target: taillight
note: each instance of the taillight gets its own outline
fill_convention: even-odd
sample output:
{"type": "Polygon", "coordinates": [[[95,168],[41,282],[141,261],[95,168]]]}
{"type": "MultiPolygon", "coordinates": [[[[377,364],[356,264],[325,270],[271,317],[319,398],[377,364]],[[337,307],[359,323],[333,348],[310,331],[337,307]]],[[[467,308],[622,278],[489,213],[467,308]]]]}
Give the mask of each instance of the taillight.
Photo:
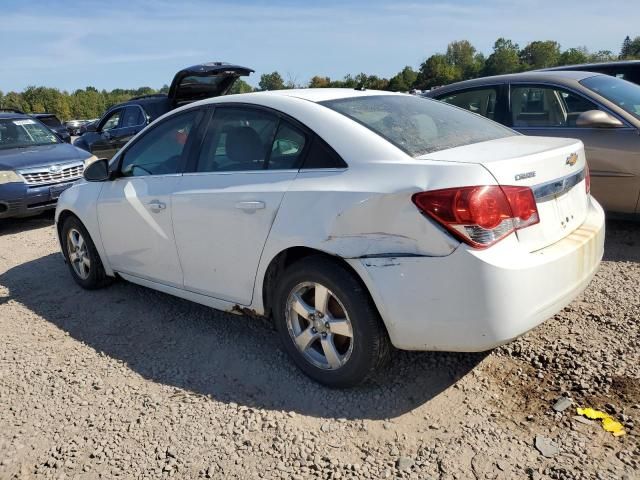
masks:
{"type": "Polygon", "coordinates": [[[588,166],[585,162],[585,185],[586,193],[589,194],[590,192],[590,171],[588,166]]]}
{"type": "Polygon", "coordinates": [[[475,186],[444,189],[417,193],[412,196],[412,201],[423,212],[437,221],[459,239],[477,248],[485,248],[497,242],[516,230],[535,224],[539,222],[538,212],[533,193],[529,187],[511,186],[475,186]]]}

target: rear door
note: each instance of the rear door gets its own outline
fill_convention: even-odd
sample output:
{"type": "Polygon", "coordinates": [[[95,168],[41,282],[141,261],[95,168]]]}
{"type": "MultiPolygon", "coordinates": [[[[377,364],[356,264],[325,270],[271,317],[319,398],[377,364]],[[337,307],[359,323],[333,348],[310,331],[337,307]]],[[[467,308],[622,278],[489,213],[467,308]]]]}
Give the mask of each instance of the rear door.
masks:
{"type": "Polygon", "coordinates": [[[550,84],[511,84],[509,111],[507,125],[526,135],[576,138],[583,141],[592,179],[592,194],[607,210],[625,213],[634,213],[640,189],[640,175],[631,167],[640,165],[640,139],[635,128],[627,125],[619,128],[602,128],[580,127],[576,126],[576,119],[582,113],[589,110],[608,110],[582,95],[566,88],[550,84]]]}
{"type": "Polygon", "coordinates": [[[172,104],[173,108],[184,104],[203,99],[222,95],[226,94],[231,88],[238,78],[242,76],[247,76],[254,71],[248,68],[223,62],[210,62],[189,67],[177,72],[170,86],[168,97],[172,104]]]}
{"type": "Polygon", "coordinates": [[[192,171],[183,175],[172,198],[175,237],[184,273],[184,289],[243,305],[251,304],[255,276],[264,245],[285,192],[297,175],[300,161],[308,143],[308,136],[303,129],[282,118],[274,112],[249,106],[222,106],[215,109],[204,134],[201,149],[193,158],[192,171]]]}

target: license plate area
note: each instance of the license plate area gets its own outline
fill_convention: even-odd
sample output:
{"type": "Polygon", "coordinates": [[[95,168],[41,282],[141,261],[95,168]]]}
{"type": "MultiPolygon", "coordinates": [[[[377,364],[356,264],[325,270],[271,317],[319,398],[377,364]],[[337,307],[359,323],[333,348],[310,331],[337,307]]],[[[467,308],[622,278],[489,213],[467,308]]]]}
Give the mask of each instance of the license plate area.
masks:
{"type": "Polygon", "coordinates": [[[49,187],[49,191],[50,197],[53,200],[59,198],[60,195],[67,189],[71,187],[74,183],[75,182],[67,182],[69,183],[65,183],[56,185],[49,187]]]}

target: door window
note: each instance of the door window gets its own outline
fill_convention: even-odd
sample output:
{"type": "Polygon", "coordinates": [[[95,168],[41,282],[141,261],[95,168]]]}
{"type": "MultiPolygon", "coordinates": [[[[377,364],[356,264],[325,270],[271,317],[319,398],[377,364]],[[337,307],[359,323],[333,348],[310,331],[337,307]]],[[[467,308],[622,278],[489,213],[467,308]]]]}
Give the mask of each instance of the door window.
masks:
{"type": "Polygon", "coordinates": [[[497,94],[497,88],[485,88],[464,91],[446,95],[437,99],[442,101],[465,109],[481,115],[490,119],[495,120],[495,114],[497,94]]]}
{"type": "Polygon", "coordinates": [[[591,110],[599,110],[598,106],[584,97],[560,88],[544,86],[511,86],[511,112],[512,126],[516,128],[539,127],[562,127],[577,128],[576,121],[581,113],[591,110]]]}
{"type": "Polygon", "coordinates": [[[306,137],[302,131],[282,119],[273,142],[267,169],[294,169],[300,167],[300,162],[306,141],[306,137]]]}
{"type": "Polygon", "coordinates": [[[122,110],[116,110],[109,115],[105,121],[102,126],[101,131],[108,131],[118,127],[122,110]]]}
{"type": "Polygon", "coordinates": [[[194,109],[169,118],[148,131],[125,152],[121,167],[121,173],[125,176],[138,176],[171,174],[178,173],[186,143],[193,131],[199,111],[194,109]]]}
{"type": "Polygon", "coordinates": [[[146,121],[145,117],[141,108],[137,106],[130,106],[125,109],[122,124],[122,128],[134,127],[143,125],[146,121]]]}
{"type": "MultiPolygon", "coordinates": [[[[261,110],[239,107],[232,108],[217,108],[208,126],[198,160],[197,171],[204,172],[243,171],[265,169],[266,161],[274,143],[274,136],[280,119],[275,115],[261,110]]],[[[296,147],[293,141],[285,145],[287,135],[284,131],[282,146],[284,150],[283,156],[289,155],[296,147]]]]}

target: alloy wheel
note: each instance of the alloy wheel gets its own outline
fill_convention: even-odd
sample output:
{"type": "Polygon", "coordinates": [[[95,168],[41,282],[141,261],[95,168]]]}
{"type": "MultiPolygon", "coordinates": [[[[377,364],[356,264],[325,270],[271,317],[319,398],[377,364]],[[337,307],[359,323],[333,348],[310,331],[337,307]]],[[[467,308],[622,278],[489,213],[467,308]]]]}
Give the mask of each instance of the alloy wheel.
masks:
{"type": "Polygon", "coordinates": [[[86,280],[90,274],[91,263],[87,245],[81,233],[77,229],[71,228],[67,234],[67,249],[68,257],[74,271],[81,279],[86,280]]]}
{"type": "Polygon", "coordinates": [[[338,298],[326,287],[319,283],[313,282],[304,282],[293,288],[288,297],[286,312],[286,321],[289,334],[298,350],[308,362],[319,368],[327,370],[337,370],[347,363],[353,350],[353,331],[352,324],[345,308],[338,298]]]}

